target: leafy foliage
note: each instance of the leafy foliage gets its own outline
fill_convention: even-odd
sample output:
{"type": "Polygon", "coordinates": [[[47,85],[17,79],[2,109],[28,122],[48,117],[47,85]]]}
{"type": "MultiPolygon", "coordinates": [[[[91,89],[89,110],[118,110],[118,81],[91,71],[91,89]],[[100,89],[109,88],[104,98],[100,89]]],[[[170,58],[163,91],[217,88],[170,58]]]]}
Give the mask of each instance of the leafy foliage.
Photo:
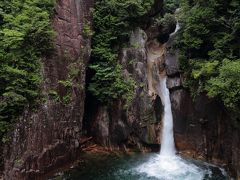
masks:
{"type": "Polygon", "coordinates": [[[167,34],[171,34],[175,30],[177,22],[176,23],[176,19],[174,15],[169,13],[167,13],[162,17],[160,17],[155,20],[155,24],[161,27],[162,28],[162,32],[166,33],[167,34]]]}
{"type": "Polygon", "coordinates": [[[179,8],[180,0],[164,0],[164,9],[165,13],[167,13],[174,14],[177,8],[179,8]]]}
{"type": "Polygon", "coordinates": [[[94,29],[95,33],[93,37],[92,54],[93,59],[94,63],[90,67],[95,73],[90,84],[89,89],[92,94],[98,98],[101,102],[108,103],[115,99],[119,98],[130,99],[131,94],[133,94],[134,84],[132,80],[125,80],[122,74],[122,68],[118,62],[118,52],[122,45],[122,43],[127,41],[129,37],[130,30],[134,29],[135,25],[134,24],[135,20],[144,15],[150,10],[154,0],[102,0],[96,2],[94,14],[93,16],[94,20],[94,29]]]}
{"type": "Polygon", "coordinates": [[[51,27],[50,19],[54,5],[54,0],[26,0],[22,1],[16,0],[2,0],[0,4],[0,137],[2,138],[9,128],[11,124],[22,112],[27,105],[33,105],[39,95],[39,86],[41,81],[40,70],[40,60],[41,56],[50,54],[53,47],[51,42],[54,33],[51,27]]]}
{"type": "Polygon", "coordinates": [[[228,109],[235,112],[239,111],[240,107],[240,101],[239,97],[240,93],[239,79],[240,63],[240,14],[240,1],[236,0],[227,1],[217,0],[204,1],[200,0],[196,0],[192,1],[188,0],[183,0],[181,4],[181,13],[180,18],[182,29],[178,41],[178,47],[180,50],[180,56],[179,60],[181,68],[184,71],[186,79],[185,85],[190,88],[191,92],[195,96],[201,93],[206,93],[211,97],[220,98],[228,109]]]}
{"type": "Polygon", "coordinates": [[[239,82],[240,76],[240,61],[239,59],[234,61],[232,61],[225,59],[219,69],[219,75],[213,78],[212,78],[207,82],[206,89],[211,97],[220,96],[224,102],[224,104],[228,107],[237,111],[239,107],[240,99],[240,80],[239,82]]]}

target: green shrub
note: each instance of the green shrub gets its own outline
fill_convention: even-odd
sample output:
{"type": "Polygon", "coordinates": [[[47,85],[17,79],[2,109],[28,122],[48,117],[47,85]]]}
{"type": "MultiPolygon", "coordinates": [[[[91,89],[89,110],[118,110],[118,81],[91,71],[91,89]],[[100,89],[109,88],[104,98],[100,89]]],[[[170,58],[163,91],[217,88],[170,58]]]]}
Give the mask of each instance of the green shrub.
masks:
{"type": "Polygon", "coordinates": [[[129,32],[135,28],[135,21],[140,17],[146,14],[150,10],[154,0],[103,0],[101,1],[97,1],[95,5],[95,9],[93,14],[94,26],[94,32],[92,44],[92,58],[94,62],[89,66],[95,73],[91,80],[89,91],[100,101],[104,103],[109,103],[114,100],[120,98],[126,99],[128,101],[133,94],[134,88],[134,82],[130,79],[126,80],[122,74],[122,68],[118,62],[118,54],[121,48],[126,41],[128,41],[129,36],[129,32]]]}
{"type": "Polygon", "coordinates": [[[240,54],[240,38],[240,8],[239,10],[240,2],[237,0],[228,1],[212,0],[208,2],[204,1],[195,1],[183,0],[181,4],[180,20],[181,26],[180,34],[178,38],[177,46],[180,51],[179,61],[181,70],[184,72],[184,76],[186,80],[184,84],[189,88],[195,97],[201,93],[207,94],[211,97],[217,98],[221,100],[229,111],[234,112],[230,115],[240,118],[234,115],[234,113],[238,113],[240,108],[240,93],[239,76],[240,68],[239,64],[240,54]]]}
{"type": "Polygon", "coordinates": [[[207,91],[209,96],[213,97],[220,96],[223,101],[226,107],[228,107],[232,109],[239,110],[238,107],[240,100],[240,59],[233,61],[232,61],[225,59],[222,63],[219,69],[219,75],[210,79],[207,83],[206,87],[205,88],[207,91]]]}
{"type": "Polygon", "coordinates": [[[40,68],[41,64],[40,60],[42,56],[48,56],[53,50],[52,39],[54,33],[52,29],[50,20],[53,12],[54,4],[54,0],[27,0],[23,1],[15,0],[2,0],[0,4],[0,138],[5,141],[3,137],[9,129],[14,120],[21,114],[26,106],[34,106],[35,103],[39,96],[39,88],[42,80],[40,72],[40,68]]]}

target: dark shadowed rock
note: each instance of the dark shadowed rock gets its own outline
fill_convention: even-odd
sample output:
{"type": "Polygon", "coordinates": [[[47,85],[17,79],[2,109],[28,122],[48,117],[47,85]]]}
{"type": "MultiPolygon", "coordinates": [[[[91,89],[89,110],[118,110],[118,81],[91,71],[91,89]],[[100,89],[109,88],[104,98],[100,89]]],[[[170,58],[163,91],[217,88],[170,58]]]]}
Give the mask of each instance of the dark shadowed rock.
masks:
{"type": "Polygon", "coordinates": [[[168,76],[174,76],[178,74],[179,74],[179,66],[177,62],[177,57],[175,53],[167,53],[166,56],[166,71],[168,76]]]}
{"type": "Polygon", "coordinates": [[[180,87],[182,86],[181,79],[178,77],[169,77],[167,80],[167,88],[171,90],[174,89],[182,88],[180,87]]]}
{"type": "Polygon", "coordinates": [[[109,144],[109,140],[110,132],[109,134],[110,126],[110,121],[107,107],[103,106],[100,106],[95,116],[94,121],[92,124],[91,130],[92,134],[95,138],[95,139],[98,143],[103,145],[104,146],[108,146],[109,144]]]}

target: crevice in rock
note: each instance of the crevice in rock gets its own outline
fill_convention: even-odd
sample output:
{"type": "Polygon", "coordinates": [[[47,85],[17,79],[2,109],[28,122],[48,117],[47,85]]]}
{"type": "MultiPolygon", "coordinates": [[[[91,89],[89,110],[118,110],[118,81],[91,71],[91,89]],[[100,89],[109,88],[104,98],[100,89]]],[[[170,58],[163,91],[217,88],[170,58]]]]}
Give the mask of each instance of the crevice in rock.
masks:
{"type": "MultiPolygon", "coordinates": [[[[96,116],[98,108],[100,104],[100,103],[97,99],[97,98],[92,95],[88,90],[89,85],[92,77],[93,77],[94,73],[90,68],[87,68],[86,71],[86,87],[85,85],[86,92],[85,105],[83,119],[83,131],[84,135],[88,136],[92,136],[91,129],[94,117],[96,116]]],[[[93,60],[91,59],[89,63],[90,64],[91,64],[93,60]]]]}

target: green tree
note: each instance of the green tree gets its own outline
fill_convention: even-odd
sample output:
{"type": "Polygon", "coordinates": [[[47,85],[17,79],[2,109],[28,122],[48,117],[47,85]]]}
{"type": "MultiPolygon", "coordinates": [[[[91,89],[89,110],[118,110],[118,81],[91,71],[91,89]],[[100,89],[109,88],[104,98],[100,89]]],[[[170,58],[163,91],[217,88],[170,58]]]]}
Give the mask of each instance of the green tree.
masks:
{"type": "Polygon", "coordinates": [[[94,32],[92,46],[92,54],[93,64],[89,66],[95,73],[91,81],[89,88],[90,92],[99,100],[104,103],[108,103],[115,99],[122,98],[129,100],[134,90],[134,85],[133,80],[125,80],[122,74],[122,68],[118,61],[118,53],[124,42],[127,42],[129,37],[129,32],[135,28],[139,21],[139,18],[144,16],[151,8],[154,0],[102,0],[96,2],[95,9],[93,14],[94,26],[94,32]]]}
{"type": "Polygon", "coordinates": [[[179,62],[186,79],[185,84],[191,91],[194,96],[198,95],[200,93],[207,93],[209,96],[221,99],[229,110],[236,113],[240,110],[240,101],[239,97],[240,93],[240,89],[238,81],[239,77],[240,41],[240,1],[236,0],[227,1],[219,0],[212,0],[208,1],[198,0],[182,0],[181,5],[180,21],[182,29],[178,38],[178,42],[177,46],[180,51],[180,55],[179,62]]]}
{"type": "Polygon", "coordinates": [[[14,121],[23,111],[26,106],[34,106],[35,103],[39,96],[39,88],[41,81],[40,67],[41,65],[40,61],[41,57],[49,55],[53,49],[52,40],[54,33],[50,21],[54,6],[54,0],[26,0],[22,1],[18,0],[2,0],[0,4],[0,138],[5,141],[4,136],[14,121]]]}
{"type": "Polygon", "coordinates": [[[177,8],[179,8],[180,0],[164,0],[164,12],[167,13],[174,14],[177,8]]]}

